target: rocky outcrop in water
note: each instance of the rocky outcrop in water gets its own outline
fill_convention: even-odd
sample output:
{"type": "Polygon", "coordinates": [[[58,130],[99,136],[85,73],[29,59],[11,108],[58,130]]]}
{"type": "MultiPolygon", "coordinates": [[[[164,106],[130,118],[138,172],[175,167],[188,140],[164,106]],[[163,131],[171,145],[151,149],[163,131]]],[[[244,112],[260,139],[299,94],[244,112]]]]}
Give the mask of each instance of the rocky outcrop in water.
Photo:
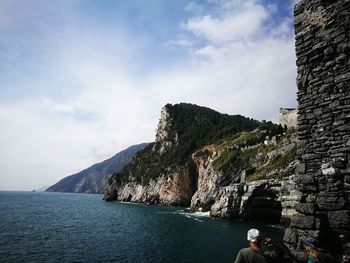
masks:
{"type": "Polygon", "coordinates": [[[289,224],[291,216],[296,214],[295,206],[299,201],[301,197],[301,192],[294,190],[295,182],[295,176],[293,175],[280,180],[276,179],[264,180],[260,180],[252,182],[235,184],[221,188],[215,199],[214,203],[210,208],[210,214],[212,217],[227,218],[241,218],[254,221],[263,221],[271,223],[281,223],[285,225],[289,224]]]}
{"type": "Polygon", "coordinates": [[[117,177],[113,177],[110,179],[105,192],[104,200],[108,201],[117,200],[131,202],[154,204],[173,205],[186,206],[191,199],[194,187],[193,176],[189,174],[190,170],[186,167],[171,174],[158,176],[157,180],[150,180],[148,184],[141,184],[134,180],[131,180],[125,183],[119,189],[114,186],[119,184],[117,177]]]}

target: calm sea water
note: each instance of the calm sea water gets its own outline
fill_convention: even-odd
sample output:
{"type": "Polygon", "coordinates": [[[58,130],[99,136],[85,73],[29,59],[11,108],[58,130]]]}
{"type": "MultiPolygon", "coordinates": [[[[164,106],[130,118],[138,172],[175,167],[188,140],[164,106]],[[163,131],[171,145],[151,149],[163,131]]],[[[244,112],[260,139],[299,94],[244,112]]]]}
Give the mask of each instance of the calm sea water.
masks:
{"type": "Polygon", "coordinates": [[[0,192],[0,262],[232,262],[240,248],[246,246],[246,231],[255,226],[266,234],[278,239],[282,238],[282,231],[277,229],[260,225],[214,219],[199,215],[184,214],[180,208],[143,205],[139,204],[116,203],[104,202],[101,195],[24,192],[0,192]]]}

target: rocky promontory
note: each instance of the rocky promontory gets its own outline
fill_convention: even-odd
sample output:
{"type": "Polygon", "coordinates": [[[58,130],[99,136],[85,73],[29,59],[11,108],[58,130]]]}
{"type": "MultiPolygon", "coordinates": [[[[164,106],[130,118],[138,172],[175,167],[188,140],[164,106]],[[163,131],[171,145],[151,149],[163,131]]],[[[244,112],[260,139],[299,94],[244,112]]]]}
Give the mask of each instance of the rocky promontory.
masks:
{"type": "Polygon", "coordinates": [[[210,211],[210,216],[224,218],[240,218],[253,219],[257,217],[262,220],[277,222],[294,214],[294,203],[299,199],[299,194],[293,190],[296,147],[296,134],[291,130],[287,130],[270,122],[261,122],[238,115],[233,116],[222,114],[210,109],[190,104],[166,105],[162,110],[154,144],[150,144],[143,150],[136,154],[132,162],[125,166],[121,172],[112,175],[107,182],[104,198],[107,201],[122,201],[169,205],[177,205],[189,207],[193,210],[210,211]]]}

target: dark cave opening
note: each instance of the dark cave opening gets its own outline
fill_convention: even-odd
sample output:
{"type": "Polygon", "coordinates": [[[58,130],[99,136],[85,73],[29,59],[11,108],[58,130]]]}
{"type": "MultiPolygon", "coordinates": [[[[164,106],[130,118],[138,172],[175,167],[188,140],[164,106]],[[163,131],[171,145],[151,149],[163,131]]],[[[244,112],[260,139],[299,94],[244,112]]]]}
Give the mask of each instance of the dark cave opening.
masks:
{"type": "Polygon", "coordinates": [[[243,205],[243,212],[242,217],[247,220],[275,224],[280,223],[282,210],[282,206],[280,201],[277,201],[277,196],[272,190],[260,189],[255,189],[251,195],[248,199],[243,205]]]}

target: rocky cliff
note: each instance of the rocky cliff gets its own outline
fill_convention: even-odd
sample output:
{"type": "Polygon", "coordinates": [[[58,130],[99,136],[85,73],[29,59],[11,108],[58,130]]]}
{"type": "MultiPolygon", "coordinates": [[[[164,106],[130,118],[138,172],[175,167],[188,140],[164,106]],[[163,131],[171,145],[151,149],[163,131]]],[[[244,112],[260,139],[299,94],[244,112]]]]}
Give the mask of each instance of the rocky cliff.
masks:
{"type": "Polygon", "coordinates": [[[108,180],[104,198],[108,201],[116,200],[157,204],[189,206],[193,210],[210,211],[211,216],[215,217],[230,218],[241,217],[253,220],[257,215],[257,211],[263,212],[258,218],[275,222],[294,213],[294,202],[298,200],[299,196],[297,192],[293,192],[296,145],[296,134],[291,130],[285,132],[283,128],[268,122],[261,122],[240,116],[232,116],[221,114],[210,109],[188,104],[167,105],[163,108],[156,135],[155,143],[151,144],[137,154],[132,162],[120,172],[115,174],[108,180]]]}
{"type": "Polygon", "coordinates": [[[300,193],[294,190],[294,169],[298,162],[295,161],[296,147],[296,133],[286,133],[270,140],[262,140],[264,132],[256,130],[251,132],[240,133],[232,138],[224,140],[221,144],[206,146],[192,155],[192,159],[198,172],[197,189],[191,200],[191,207],[200,210],[209,210],[211,216],[225,218],[241,218],[267,221],[273,223],[277,223],[281,221],[288,222],[291,215],[295,214],[294,203],[299,201],[300,193]]]}
{"type": "Polygon", "coordinates": [[[118,200],[178,205],[189,205],[193,194],[196,190],[198,177],[196,169],[191,157],[194,152],[207,144],[215,142],[225,137],[244,130],[251,130],[261,125],[259,122],[239,115],[233,116],[225,115],[204,107],[200,107],[195,105],[182,103],[174,105],[167,104],[162,110],[161,115],[156,135],[155,143],[151,144],[138,154],[136,156],[133,162],[128,165],[120,172],[112,176],[108,182],[105,194],[105,200],[118,200]]]}
{"type": "Polygon", "coordinates": [[[103,193],[107,179],[115,172],[121,170],[123,166],[130,162],[135,154],[137,152],[143,149],[148,144],[140,144],[129,147],[118,153],[112,157],[100,163],[95,164],[92,166],[78,173],[64,178],[55,184],[45,190],[51,192],[60,192],[83,193],[103,193]]]}

